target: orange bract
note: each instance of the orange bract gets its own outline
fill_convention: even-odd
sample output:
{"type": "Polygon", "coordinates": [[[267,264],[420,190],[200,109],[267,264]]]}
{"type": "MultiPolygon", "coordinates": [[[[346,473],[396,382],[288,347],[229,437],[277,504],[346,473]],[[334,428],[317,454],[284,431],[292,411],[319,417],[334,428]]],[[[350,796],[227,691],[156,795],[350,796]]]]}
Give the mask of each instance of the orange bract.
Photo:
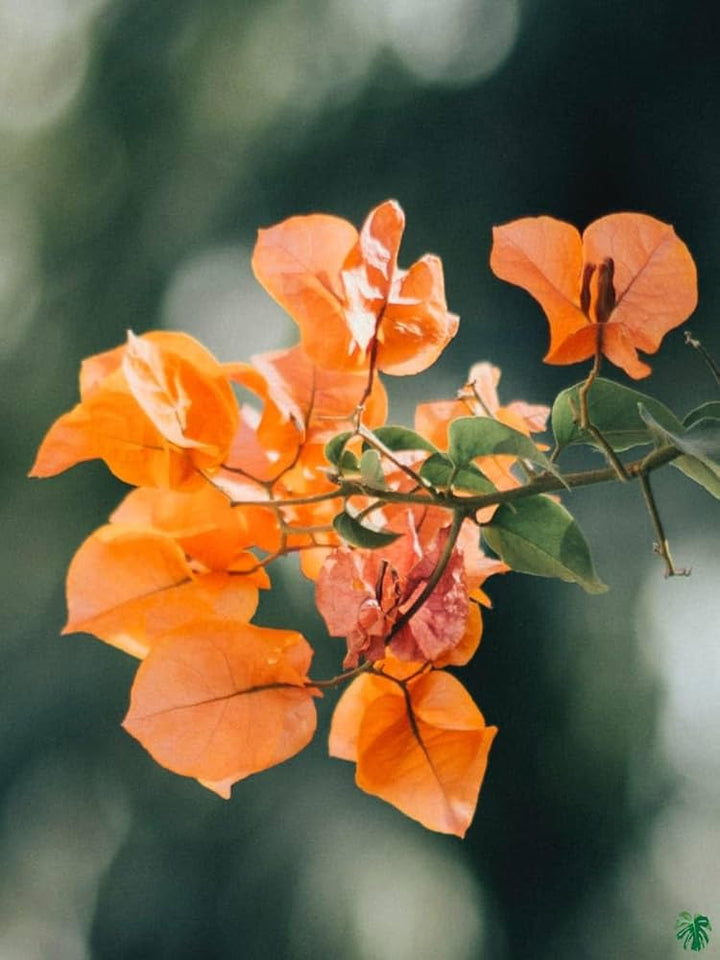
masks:
{"type": "Polygon", "coordinates": [[[68,621],[62,633],[86,631],[137,657],[143,658],[158,637],[186,622],[205,616],[226,616],[236,621],[247,621],[255,614],[258,598],[258,587],[251,576],[218,573],[196,574],[190,567],[181,548],[170,536],[145,528],[115,524],[98,528],[79,548],[69,568],[67,582],[68,621]]]}
{"type": "Polygon", "coordinates": [[[261,506],[232,507],[227,497],[208,482],[199,489],[187,492],[140,488],[130,492],[109,518],[112,523],[146,526],[171,536],[191,559],[211,570],[241,569],[250,547],[258,547],[269,552],[275,552],[280,546],[280,534],[276,514],[269,508],[261,506]]]}
{"type": "Polygon", "coordinates": [[[592,223],[581,236],[574,226],[549,217],[525,218],[494,228],[490,265],[497,276],[526,289],[542,306],[550,325],[550,346],[544,361],[555,364],[567,364],[589,359],[598,350],[635,380],[650,374],[650,367],[639,359],[637,350],[656,353],[665,334],[686,320],[697,304],[696,268],[689,251],[670,226],[644,214],[622,213],[606,216],[592,223]]]}
{"type": "Polygon", "coordinates": [[[433,363],[456,332],[459,318],[447,311],[441,263],[438,258],[427,254],[405,271],[397,268],[397,254],[404,227],[404,214],[396,201],[387,201],[370,212],[359,234],[352,225],[341,219],[325,215],[293,217],[276,226],[260,231],[253,257],[253,269],[258,280],[300,326],[303,347],[309,357],[321,367],[343,370],[363,370],[373,363],[380,370],[397,375],[417,373],[433,363]]]}
{"type": "Polygon", "coordinates": [[[55,422],[43,441],[30,475],[46,478],[87,459],[102,458],[117,477],[133,485],[188,490],[203,483],[200,471],[213,471],[225,458],[237,426],[238,414],[232,388],[220,365],[196,340],[184,334],[166,332],[137,337],[130,333],[127,345],[86,360],[81,371],[81,402],[55,422]]]}
{"type": "Polygon", "coordinates": [[[224,618],[197,620],[165,635],[140,666],[132,690],[130,707],[123,726],[149,750],[158,763],[177,773],[200,779],[208,787],[228,798],[233,782],[286,760],[305,747],[312,738],[316,727],[315,692],[306,685],[312,650],[300,633],[292,631],[267,629],[224,618]]]}
{"type": "Polygon", "coordinates": [[[338,702],[333,718],[329,745],[331,755],[357,763],[356,782],[362,789],[385,800],[430,829],[463,837],[473,818],[490,748],[497,729],[486,726],[481,713],[459,681],[443,671],[432,671],[406,681],[405,686],[381,676],[363,675],[354,681],[338,702]]]}
{"type": "MultiPolygon", "coordinates": [[[[338,432],[348,428],[367,387],[367,373],[329,370],[317,367],[300,346],[289,349],[270,352],[253,357],[250,364],[226,364],[225,369],[230,379],[255,395],[262,403],[262,411],[249,403],[241,405],[240,424],[227,459],[228,464],[263,482],[276,480],[293,465],[300,464],[310,467],[315,474],[318,466],[328,467],[323,455],[324,444],[338,432]]],[[[379,378],[375,379],[363,405],[362,420],[369,428],[383,424],[387,413],[387,394],[379,378]]]]}

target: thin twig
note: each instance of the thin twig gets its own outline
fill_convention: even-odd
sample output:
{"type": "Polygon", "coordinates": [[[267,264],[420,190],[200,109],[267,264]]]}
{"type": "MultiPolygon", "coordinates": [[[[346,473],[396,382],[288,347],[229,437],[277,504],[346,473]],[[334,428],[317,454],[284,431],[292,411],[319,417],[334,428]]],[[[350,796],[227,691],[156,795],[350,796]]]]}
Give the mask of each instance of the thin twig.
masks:
{"type": "Polygon", "coordinates": [[[647,473],[641,472],[638,477],[643,495],[654,529],[656,538],[655,549],[664,561],[666,570],[665,577],[682,576],[689,576],[690,570],[683,568],[676,568],[670,555],[669,545],[647,473]]]}
{"type": "Polygon", "coordinates": [[[341,486],[339,489],[304,497],[275,499],[269,498],[265,500],[230,500],[231,507],[289,507],[307,505],[318,503],[334,499],[340,499],[347,495],[341,486]]]}
{"type": "Polygon", "coordinates": [[[602,449],[608,461],[616,473],[619,481],[626,482],[629,478],[624,465],[602,433],[594,424],[588,422],[586,430],[592,435],[596,442],[602,449]]]}
{"type": "Polygon", "coordinates": [[[310,688],[315,687],[323,689],[328,689],[336,687],[366,672],[372,671],[373,665],[373,661],[366,661],[357,667],[339,674],[334,677],[327,679],[317,680],[309,679],[303,686],[310,688]]]}
{"type": "Polygon", "coordinates": [[[698,351],[709,368],[717,384],[720,386],[720,367],[701,342],[693,337],[691,331],[685,330],[684,335],[686,344],[691,346],[698,351]]]}

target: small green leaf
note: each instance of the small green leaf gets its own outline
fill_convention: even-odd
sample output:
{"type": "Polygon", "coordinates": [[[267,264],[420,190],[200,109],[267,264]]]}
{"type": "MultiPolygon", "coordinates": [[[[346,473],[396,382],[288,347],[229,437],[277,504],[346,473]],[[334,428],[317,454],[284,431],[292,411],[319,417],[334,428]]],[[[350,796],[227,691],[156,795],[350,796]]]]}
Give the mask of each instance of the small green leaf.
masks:
{"type": "Polygon", "coordinates": [[[324,453],[328,462],[336,466],[340,466],[341,461],[345,446],[349,441],[353,435],[351,431],[345,431],[330,439],[325,446],[324,453]]]}
{"type": "Polygon", "coordinates": [[[364,525],[346,512],[342,512],[333,519],[333,526],[336,532],[347,542],[356,546],[368,549],[374,549],[386,546],[396,540],[400,534],[377,530],[364,525]]]}
{"type": "Polygon", "coordinates": [[[720,419],[720,401],[712,401],[704,403],[690,411],[683,420],[683,425],[686,429],[690,427],[699,420],[708,418],[711,419],[720,419]]]}
{"type": "Polygon", "coordinates": [[[720,500],[720,476],[712,470],[696,457],[687,456],[686,454],[671,461],[671,465],[679,470],[689,478],[701,486],[715,498],[720,500]]]}
{"type": "MultiPolygon", "coordinates": [[[[643,419],[660,442],[670,444],[682,451],[683,455],[671,461],[672,465],[701,486],[716,498],[720,500],[720,419],[704,417],[692,420],[689,429],[681,426],[675,431],[666,430],[655,420],[650,412],[641,403],[639,411],[643,419]]],[[[686,421],[695,413],[714,404],[704,404],[686,417],[686,421]]]]}
{"type": "MultiPolygon", "coordinates": [[[[590,421],[602,434],[613,450],[620,452],[639,445],[651,444],[653,440],[652,434],[638,412],[638,404],[643,403],[657,422],[669,429],[681,428],[680,420],[663,404],[653,398],[609,380],[597,378],[592,385],[588,394],[588,412],[590,421]]],[[[580,430],[577,420],[579,416],[580,406],[578,392],[582,384],[577,384],[559,393],[554,403],[551,415],[552,426],[558,448],[581,443],[597,446],[595,439],[588,431],[580,430]]]]}
{"type": "Polygon", "coordinates": [[[355,454],[351,451],[346,449],[342,453],[339,465],[340,471],[344,474],[358,473],[360,469],[359,463],[355,454]]]}
{"type": "Polygon", "coordinates": [[[380,454],[374,449],[370,448],[365,450],[361,456],[359,466],[362,481],[366,484],[374,488],[384,488],[386,484],[381,464],[380,454]]]}
{"type": "Polygon", "coordinates": [[[651,412],[641,404],[638,411],[648,426],[663,442],[671,444],[684,453],[699,460],[720,478],[720,420],[713,418],[704,418],[696,420],[690,428],[686,429],[681,425],[675,431],[664,428],[662,424],[657,422],[651,412]]]}
{"type": "MultiPolygon", "coordinates": [[[[385,426],[376,428],[373,432],[374,436],[388,449],[392,451],[417,450],[433,453],[437,451],[436,447],[426,439],[411,429],[401,426],[385,426]]],[[[367,449],[369,444],[365,443],[363,448],[367,449]]]]}
{"type": "Polygon", "coordinates": [[[696,456],[711,467],[720,477],[720,420],[713,418],[704,418],[695,421],[680,439],[679,447],[683,452],[696,456]]]}
{"type": "Polygon", "coordinates": [[[446,489],[451,486],[455,489],[481,495],[495,491],[495,487],[473,464],[457,468],[448,457],[439,452],[430,456],[423,464],[420,470],[420,476],[434,487],[438,489],[446,489]]]}
{"type": "Polygon", "coordinates": [[[587,543],[578,525],[564,507],[544,496],[537,496],[501,506],[494,515],[491,524],[483,526],[483,535],[490,548],[514,570],[539,576],[554,577],[579,584],[589,593],[601,593],[608,589],[597,577],[587,543]]]}
{"type": "Polygon", "coordinates": [[[476,457],[500,455],[510,455],[540,465],[543,469],[553,473],[557,472],[554,466],[530,438],[501,422],[489,417],[463,417],[452,421],[449,427],[448,455],[456,465],[461,466],[471,463],[476,457]]]}

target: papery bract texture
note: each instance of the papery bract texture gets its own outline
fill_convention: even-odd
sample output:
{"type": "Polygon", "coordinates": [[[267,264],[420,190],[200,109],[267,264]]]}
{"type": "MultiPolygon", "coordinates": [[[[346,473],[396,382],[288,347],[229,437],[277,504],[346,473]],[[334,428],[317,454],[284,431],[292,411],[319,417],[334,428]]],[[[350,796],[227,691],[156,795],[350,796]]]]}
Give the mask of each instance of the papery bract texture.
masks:
{"type": "Polygon", "coordinates": [[[306,685],[312,650],[302,635],[294,631],[269,629],[226,619],[202,619],[165,634],[140,666],[132,690],[130,707],[123,726],[146,747],[157,762],[177,773],[197,778],[226,797],[232,783],[287,760],[306,746],[315,732],[316,714],[313,698],[316,693],[306,685]]]}
{"type": "Polygon", "coordinates": [[[136,657],[144,658],[157,638],[184,623],[211,616],[247,621],[254,615],[258,600],[258,587],[252,576],[226,573],[198,573],[191,568],[181,548],[170,536],[147,528],[114,524],[98,528],[78,549],[68,571],[67,584],[68,621],[62,633],[82,631],[88,632],[136,657]]]}
{"type": "Polygon", "coordinates": [[[496,275],[527,290],[541,304],[550,325],[550,346],[545,358],[548,363],[569,364],[593,357],[597,349],[634,379],[649,375],[651,368],[638,357],[638,349],[650,354],[657,351],[665,334],[686,320],[697,304],[697,276],[692,256],[671,226],[644,214],[619,213],[600,218],[587,228],[582,237],[572,225],[547,217],[525,218],[494,228],[490,265],[496,275]]]}
{"type": "Polygon", "coordinates": [[[470,603],[462,553],[458,547],[453,549],[440,578],[426,601],[406,623],[402,620],[431,578],[447,541],[449,529],[446,525],[435,532],[426,542],[419,540],[411,512],[407,517],[408,526],[404,535],[388,547],[378,550],[357,550],[341,547],[328,557],[317,580],[316,603],[331,635],[346,636],[348,651],[343,664],[346,668],[356,666],[361,656],[370,661],[384,657],[386,643],[399,659],[409,661],[432,661],[446,656],[466,638],[470,603]]]}
{"type": "Polygon", "coordinates": [[[252,260],[256,278],[300,326],[303,349],[318,366],[341,370],[367,370],[371,365],[396,376],[417,373],[433,363],[456,332],[459,319],[447,310],[441,264],[438,258],[427,254],[405,271],[397,267],[397,255],[405,223],[404,215],[397,202],[389,200],[371,211],[359,233],[347,221],[323,215],[297,216],[260,232],[252,260]]]}
{"type": "Polygon", "coordinates": [[[117,477],[132,485],[170,489],[192,489],[203,484],[203,472],[214,472],[228,452],[238,424],[238,412],[232,388],[220,364],[196,340],[184,334],[165,332],[136,337],[130,333],[127,345],[86,360],[80,373],[81,402],[55,422],[43,441],[30,475],[40,477],[55,475],[80,462],[100,457],[117,477]]]}
{"type": "Polygon", "coordinates": [[[248,548],[256,547],[269,552],[277,551],[281,541],[276,512],[262,504],[238,507],[232,506],[227,496],[209,483],[188,492],[140,488],[130,491],[110,517],[112,523],[148,527],[172,537],[190,558],[210,570],[238,570],[247,569],[248,548]]]}
{"type": "Polygon", "coordinates": [[[356,762],[356,782],[360,788],[387,801],[428,828],[463,837],[473,819],[490,747],[498,729],[486,726],[481,713],[459,681],[443,671],[432,671],[408,680],[402,685],[386,677],[365,674],[354,681],[337,704],[332,723],[329,745],[331,755],[356,762]]]}

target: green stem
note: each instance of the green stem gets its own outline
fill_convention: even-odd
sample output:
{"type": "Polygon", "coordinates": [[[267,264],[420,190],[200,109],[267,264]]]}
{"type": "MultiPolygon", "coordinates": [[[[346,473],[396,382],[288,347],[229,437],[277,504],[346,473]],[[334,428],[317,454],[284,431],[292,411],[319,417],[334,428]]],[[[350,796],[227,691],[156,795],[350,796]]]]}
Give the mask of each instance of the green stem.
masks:
{"type": "Polygon", "coordinates": [[[601,352],[598,346],[595,355],[593,365],[586,379],[578,390],[578,398],[580,402],[580,410],[579,425],[581,430],[587,430],[590,423],[588,407],[588,397],[589,391],[592,385],[599,373],[601,361],[601,352]]]}
{"type": "Polygon", "coordinates": [[[366,672],[372,671],[373,665],[372,661],[365,661],[364,663],[353,669],[339,674],[334,677],[328,679],[316,680],[310,679],[303,685],[310,688],[315,687],[322,689],[330,689],[338,686],[366,672]]]}
{"type": "MultiPolygon", "coordinates": [[[[564,490],[618,481],[618,473],[614,467],[567,473],[560,478],[549,473],[534,477],[526,484],[503,491],[498,490],[476,496],[460,496],[444,490],[440,492],[428,488],[427,493],[412,493],[380,489],[354,481],[345,481],[335,490],[307,497],[270,500],[231,501],[233,506],[289,507],[357,496],[369,496],[388,503],[402,503],[458,509],[468,512],[495,505],[511,502],[544,493],[560,492],[564,490]]],[[[633,462],[623,465],[627,478],[636,480],[641,473],[649,473],[682,455],[682,451],[671,445],[666,445],[633,462]]]]}
{"type": "Polygon", "coordinates": [[[616,474],[619,481],[624,482],[629,479],[624,465],[599,429],[593,423],[588,423],[586,429],[592,435],[596,442],[601,448],[616,474]]]}
{"type": "Polygon", "coordinates": [[[589,399],[589,391],[600,370],[602,356],[601,349],[601,336],[603,331],[601,326],[598,331],[598,341],[593,366],[588,376],[578,390],[578,398],[580,402],[579,421],[579,428],[589,433],[603,451],[608,461],[614,470],[619,480],[624,482],[629,478],[624,466],[613,449],[600,430],[590,421],[588,405],[589,399]]]}
{"type": "MultiPolygon", "coordinates": [[[[323,502],[334,499],[340,499],[348,495],[339,487],[337,490],[330,491],[305,497],[278,499],[269,498],[265,500],[231,500],[229,504],[233,507],[288,507],[306,505],[323,502]]],[[[213,478],[209,478],[211,483],[213,478]]]]}
{"type": "Polygon", "coordinates": [[[642,472],[638,475],[643,496],[654,528],[656,539],[655,547],[656,551],[662,558],[665,564],[666,572],[666,577],[679,576],[688,576],[690,571],[684,568],[676,568],[671,557],[669,545],[647,473],[642,472]]]}

